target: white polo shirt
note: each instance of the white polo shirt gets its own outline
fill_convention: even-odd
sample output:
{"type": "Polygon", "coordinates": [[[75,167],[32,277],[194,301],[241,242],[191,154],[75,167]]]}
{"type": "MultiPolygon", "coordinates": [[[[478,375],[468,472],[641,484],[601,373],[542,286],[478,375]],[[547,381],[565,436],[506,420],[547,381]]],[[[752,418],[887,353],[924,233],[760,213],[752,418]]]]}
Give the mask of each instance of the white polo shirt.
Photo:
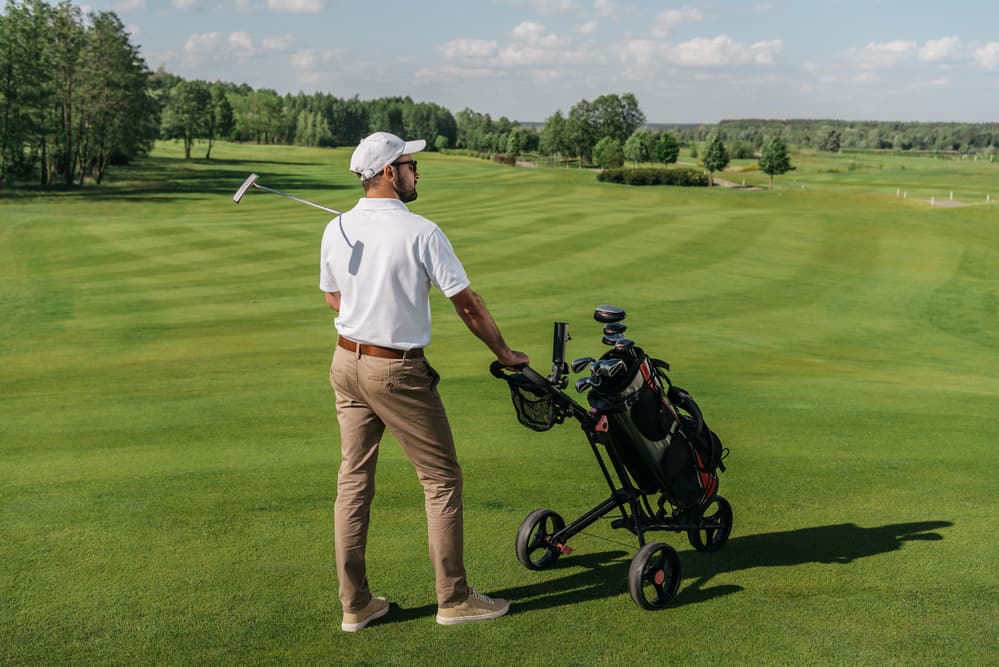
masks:
{"type": "Polygon", "coordinates": [[[339,334],[357,342],[399,349],[424,348],[431,340],[430,287],[435,286],[449,298],[469,286],[468,278],[449,241],[437,225],[424,217],[411,213],[402,201],[389,198],[361,198],[355,207],[327,225],[322,239],[320,285],[323,292],[341,292],[341,307],[334,323],[339,334]]]}

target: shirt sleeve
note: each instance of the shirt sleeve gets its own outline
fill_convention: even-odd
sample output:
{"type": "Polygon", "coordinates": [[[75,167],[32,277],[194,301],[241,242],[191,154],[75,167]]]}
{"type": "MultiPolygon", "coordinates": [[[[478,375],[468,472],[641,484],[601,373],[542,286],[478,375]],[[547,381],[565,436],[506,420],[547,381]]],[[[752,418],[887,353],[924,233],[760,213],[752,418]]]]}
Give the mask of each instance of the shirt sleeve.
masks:
{"type": "Polygon", "coordinates": [[[446,236],[439,228],[435,228],[429,237],[424,255],[424,261],[427,273],[431,281],[445,296],[449,298],[468,287],[470,283],[463,267],[446,236]]]}
{"type": "Polygon", "coordinates": [[[328,236],[328,231],[323,234],[323,240],[321,246],[320,269],[320,277],[319,286],[322,291],[332,293],[339,291],[339,288],[332,271],[330,251],[327,240],[328,236]]]}

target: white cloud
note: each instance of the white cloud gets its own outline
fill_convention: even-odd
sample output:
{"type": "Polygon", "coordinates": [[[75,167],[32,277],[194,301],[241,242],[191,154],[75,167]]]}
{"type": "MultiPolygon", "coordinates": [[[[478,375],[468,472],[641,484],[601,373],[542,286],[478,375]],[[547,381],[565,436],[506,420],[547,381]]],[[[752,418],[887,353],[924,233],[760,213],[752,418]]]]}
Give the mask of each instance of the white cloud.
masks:
{"type": "Polygon", "coordinates": [[[309,14],[319,13],[325,10],[327,5],[327,0],[267,0],[267,8],[273,11],[290,13],[309,14]]]}
{"type": "Polygon", "coordinates": [[[314,69],[320,64],[320,56],[318,51],[314,49],[306,49],[295,52],[290,58],[290,62],[292,66],[298,69],[314,69]]]}
{"type": "Polygon", "coordinates": [[[276,51],[287,51],[295,44],[296,40],[295,36],[289,33],[281,35],[262,38],[262,46],[264,49],[276,51]]]}
{"type": "Polygon", "coordinates": [[[919,49],[918,56],[920,60],[927,62],[938,62],[948,60],[952,60],[960,54],[961,46],[961,42],[960,38],[952,36],[953,37],[946,37],[936,40],[929,40],[919,49]]]}
{"type": "Polygon", "coordinates": [[[876,69],[894,66],[911,59],[917,52],[917,44],[913,41],[894,40],[896,41],[879,43],[871,42],[859,49],[851,49],[846,52],[847,59],[855,66],[864,69],[876,69]]]}
{"type": "Polygon", "coordinates": [[[249,34],[244,32],[235,32],[230,34],[227,40],[227,45],[231,53],[238,58],[244,59],[255,55],[257,51],[253,44],[253,40],[249,34]]]}
{"type": "Polygon", "coordinates": [[[600,16],[607,17],[616,15],[618,12],[617,8],[612,0],[594,0],[594,12],[600,16]]]}
{"type": "Polygon", "coordinates": [[[208,33],[198,33],[189,35],[183,48],[184,61],[191,65],[212,60],[224,60],[231,55],[240,61],[244,61],[258,53],[250,34],[243,32],[234,32],[227,36],[220,32],[212,32],[208,33]]]}
{"type": "Polygon", "coordinates": [[[975,50],[974,58],[976,63],[981,67],[986,69],[993,70],[999,69],[999,42],[989,42],[982,47],[975,50]]]}
{"type": "Polygon", "coordinates": [[[497,51],[497,42],[493,40],[467,39],[458,39],[452,40],[437,48],[437,51],[443,56],[445,60],[459,60],[469,58],[488,58],[494,56],[497,51]]]}
{"type": "Polygon", "coordinates": [[[676,65],[713,67],[752,64],[772,65],[775,61],[775,56],[783,50],[783,42],[779,40],[762,41],[749,45],[738,42],[727,35],[721,35],[711,38],[697,38],[667,47],[667,58],[676,65]]]}
{"type": "Polygon", "coordinates": [[[199,4],[198,0],[171,0],[171,4],[175,9],[184,10],[188,10],[196,8],[199,4]]]}
{"type": "Polygon", "coordinates": [[[235,7],[239,13],[248,14],[254,13],[258,11],[258,7],[250,0],[235,0],[235,7]]]}
{"type": "Polygon", "coordinates": [[[140,26],[132,24],[134,25],[129,25],[125,27],[126,32],[132,37],[136,38],[140,36],[142,32],[140,26]]]}
{"type": "Polygon", "coordinates": [[[577,28],[577,32],[584,35],[589,35],[595,33],[599,27],[599,23],[596,21],[590,21],[582,25],[577,28]]]}
{"type": "Polygon", "coordinates": [[[561,40],[557,35],[546,32],[546,28],[540,24],[532,22],[522,22],[513,29],[511,36],[517,43],[536,47],[547,48],[557,48],[563,45],[561,40]]]}
{"type": "Polygon", "coordinates": [[[296,52],[291,55],[289,60],[291,65],[297,69],[302,70],[314,70],[331,64],[337,61],[342,54],[340,51],[328,49],[321,50],[315,49],[304,49],[296,52]]]}
{"type": "Polygon", "coordinates": [[[117,12],[130,12],[145,9],[146,5],[146,0],[123,0],[113,5],[113,9],[117,12]]]}
{"type": "Polygon", "coordinates": [[[218,50],[224,42],[223,34],[218,32],[190,34],[183,48],[184,53],[190,55],[197,55],[210,53],[218,50]]]}
{"type": "Polygon", "coordinates": [[[703,21],[703,15],[698,9],[688,6],[684,6],[678,9],[671,9],[662,12],[655,17],[651,31],[654,36],[660,38],[666,37],[675,26],[685,23],[693,23],[703,21]]]}

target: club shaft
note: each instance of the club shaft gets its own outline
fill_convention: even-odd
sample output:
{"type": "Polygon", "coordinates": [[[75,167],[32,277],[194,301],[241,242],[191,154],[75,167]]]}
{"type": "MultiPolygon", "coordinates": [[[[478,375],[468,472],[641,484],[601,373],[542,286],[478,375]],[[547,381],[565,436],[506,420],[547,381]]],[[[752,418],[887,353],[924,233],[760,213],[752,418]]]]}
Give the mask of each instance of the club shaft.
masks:
{"type": "Polygon", "coordinates": [[[328,212],[337,215],[342,215],[342,212],[327,207],[298,197],[254,182],[253,186],[285,197],[290,199],[328,212]]]}

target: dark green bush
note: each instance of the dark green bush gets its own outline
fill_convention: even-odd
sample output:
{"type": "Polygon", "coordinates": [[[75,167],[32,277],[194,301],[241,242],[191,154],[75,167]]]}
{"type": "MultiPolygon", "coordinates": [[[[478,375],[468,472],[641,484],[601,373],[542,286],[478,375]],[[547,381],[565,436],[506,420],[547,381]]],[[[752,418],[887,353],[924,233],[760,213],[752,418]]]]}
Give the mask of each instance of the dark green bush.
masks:
{"type": "Polygon", "coordinates": [[[598,174],[598,181],[605,182],[632,185],[666,185],[684,187],[705,187],[709,184],[707,174],[697,169],[685,168],[623,168],[621,169],[606,169],[598,174]]]}

